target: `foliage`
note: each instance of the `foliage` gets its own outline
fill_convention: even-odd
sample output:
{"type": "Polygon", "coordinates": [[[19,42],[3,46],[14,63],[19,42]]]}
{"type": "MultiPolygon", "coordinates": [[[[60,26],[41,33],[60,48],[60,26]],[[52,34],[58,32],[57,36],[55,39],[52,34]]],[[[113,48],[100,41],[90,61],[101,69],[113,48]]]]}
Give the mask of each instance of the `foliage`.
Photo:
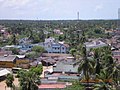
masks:
{"type": "Polygon", "coordinates": [[[43,68],[42,64],[41,64],[36,67],[34,67],[30,68],[30,71],[33,72],[38,75],[42,74],[43,68]]]}
{"type": "Polygon", "coordinates": [[[13,85],[14,78],[12,74],[7,74],[6,81],[6,83],[7,87],[11,87],[12,89],[13,85]]]}
{"type": "Polygon", "coordinates": [[[13,54],[18,55],[19,55],[19,49],[15,48],[10,48],[10,50],[11,50],[13,54]]]}
{"type": "MultiPolygon", "coordinates": [[[[8,40],[6,41],[11,41],[10,44],[18,44],[17,43],[16,41],[21,38],[24,38],[21,36],[28,37],[29,37],[30,40],[34,40],[33,41],[32,43],[36,43],[43,42],[45,39],[45,37],[58,37],[60,41],[64,40],[65,41],[72,47],[76,47],[81,41],[85,40],[84,37],[81,38],[81,34],[80,30],[82,30],[84,32],[83,36],[85,35],[89,38],[97,38],[101,37],[104,38],[108,38],[111,36],[107,34],[106,35],[105,30],[113,30],[117,28],[117,24],[118,20],[55,20],[47,21],[39,20],[41,21],[35,20],[0,20],[0,24],[8,28],[6,31],[12,35],[12,38],[10,40],[6,39],[8,40]],[[61,35],[58,35],[54,34],[53,30],[55,29],[59,29],[65,34],[61,35]],[[50,32],[46,34],[45,34],[44,31],[50,32]],[[16,35],[20,37],[18,38],[16,38],[16,35]]],[[[10,43],[3,43],[2,41],[2,44],[8,44],[10,43]]]]}
{"type": "Polygon", "coordinates": [[[32,68],[28,71],[24,70],[20,70],[18,73],[19,78],[20,86],[22,90],[37,90],[38,88],[37,84],[38,86],[40,83],[40,77],[39,77],[42,72],[42,65],[39,65],[39,66],[32,68]]]}
{"type": "Polygon", "coordinates": [[[35,52],[29,52],[31,53],[27,53],[26,56],[27,58],[32,59],[39,57],[39,54],[35,52]]]}
{"type": "Polygon", "coordinates": [[[17,45],[18,43],[17,38],[15,34],[13,34],[10,41],[11,41],[10,44],[13,45],[17,45]]]}
{"type": "Polygon", "coordinates": [[[86,48],[87,47],[83,46],[81,51],[82,57],[82,61],[80,63],[78,70],[79,73],[83,72],[83,74],[85,78],[86,81],[87,79],[87,82],[90,78],[90,75],[93,71],[92,61],[91,60],[87,58],[87,53],[86,48]]]}
{"type": "Polygon", "coordinates": [[[46,50],[42,47],[40,46],[34,46],[32,49],[32,51],[34,51],[38,53],[42,53],[46,50]]]}
{"type": "Polygon", "coordinates": [[[100,73],[101,74],[97,74],[97,78],[102,82],[98,84],[96,84],[94,86],[94,90],[113,90],[111,83],[112,83],[112,73],[110,74],[107,70],[107,68],[103,69],[102,69],[100,73]]]}
{"type": "Polygon", "coordinates": [[[84,90],[85,89],[83,85],[81,85],[79,81],[74,81],[71,86],[66,87],[64,90],[84,90]]]}
{"type": "Polygon", "coordinates": [[[73,58],[76,54],[77,50],[73,48],[70,50],[70,54],[72,54],[73,58]]]}

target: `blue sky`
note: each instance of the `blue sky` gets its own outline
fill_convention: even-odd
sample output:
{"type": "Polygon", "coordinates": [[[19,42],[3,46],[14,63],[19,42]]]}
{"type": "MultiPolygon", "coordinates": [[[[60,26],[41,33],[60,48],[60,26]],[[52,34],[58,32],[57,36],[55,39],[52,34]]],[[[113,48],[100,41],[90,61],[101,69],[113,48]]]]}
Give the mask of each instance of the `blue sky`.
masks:
{"type": "Polygon", "coordinates": [[[48,20],[54,20],[73,19],[77,19],[77,12],[81,13],[80,14],[80,19],[113,19],[117,19],[118,17],[118,8],[120,8],[120,0],[0,0],[0,19],[31,19],[48,20]]]}

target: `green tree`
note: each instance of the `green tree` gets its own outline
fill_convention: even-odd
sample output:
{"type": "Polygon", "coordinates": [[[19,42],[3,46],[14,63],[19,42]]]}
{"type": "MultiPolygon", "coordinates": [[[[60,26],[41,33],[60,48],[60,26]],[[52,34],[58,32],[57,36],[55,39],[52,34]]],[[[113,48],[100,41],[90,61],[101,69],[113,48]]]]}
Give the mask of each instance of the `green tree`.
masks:
{"type": "Polygon", "coordinates": [[[20,86],[22,90],[37,90],[38,88],[37,84],[38,85],[40,85],[41,81],[40,83],[40,77],[39,77],[42,72],[42,65],[40,65],[34,68],[32,68],[28,71],[24,70],[20,70],[18,73],[19,78],[20,86]]]}
{"type": "Polygon", "coordinates": [[[83,72],[84,78],[87,82],[88,86],[89,84],[90,75],[91,75],[93,71],[93,67],[92,62],[91,60],[87,58],[87,54],[86,47],[84,45],[81,50],[82,60],[80,63],[78,70],[79,73],[83,72]]]}
{"type": "Polygon", "coordinates": [[[8,88],[9,87],[12,89],[14,85],[13,83],[14,79],[14,78],[12,74],[7,74],[6,80],[6,84],[8,88]]]}
{"type": "Polygon", "coordinates": [[[83,44],[87,41],[86,40],[85,32],[83,30],[82,35],[80,39],[80,43],[83,44]]]}
{"type": "Polygon", "coordinates": [[[70,54],[74,57],[75,57],[77,50],[73,48],[70,50],[70,54]]]}
{"type": "Polygon", "coordinates": [[[39,57],[39,54],[33,51],[34,52],[27,53],[26,56],[27,58],[32,59],[39,57]]]}
{"type": "Polygon", "coordinates": [[[102,56],[101,49],[102,48],[95,48],[91,50],[94,54],[94,56],[93,54],[95,65],[94,66],[94,70],[96,74],[99,74],[102,67],[100,61],[102,56]]]}
{"type": "Polygon", "coordinates": [[[46,50],[42,47],[40,46],[34,46],[32,49],[32,51],[34,51],[41,54],[42,53],[46,50]]]}
{"type": "Polygon", "coordinates": [[[65,88],[64,90],[84,90],[85,89],[84,86],[81,85],[79,81],[74,81],[72,85],[65,88]]]}
{"type": "Polygon", "coordinates": [[[17,38],[15,34],[13,34],[11,38],[11,40],[10,44],[17,45],[18,43],[17,38]]]}
{"type": "Polygon", "coordinates": [[[13,52],[11,53],[18,55],[19,53],[19,49],[15,48],[11,48],[9,49],[13,52]]]}
{"type": "Polygon", "coordinates": [[[101,70],[100,74],[97,74],[97,80],[98,78],[101,83],[97,84],[94,85],[94,90],[114,90],[111,84],[109,84],[113,82],[111,81],[112,79],[112,73],[110,74],[107,70],[109,69],[105,68],[101,70]]]}

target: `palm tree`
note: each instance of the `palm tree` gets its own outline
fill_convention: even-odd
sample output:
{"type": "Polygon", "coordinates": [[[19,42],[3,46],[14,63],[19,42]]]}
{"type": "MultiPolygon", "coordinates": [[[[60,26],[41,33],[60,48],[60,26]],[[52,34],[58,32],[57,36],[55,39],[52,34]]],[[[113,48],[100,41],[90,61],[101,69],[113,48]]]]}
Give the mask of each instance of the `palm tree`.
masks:
{"type": "Polygon", "coordinates": [[[95,48],[90,50],[94,53],[94,57],[93,55],[95,64],[94,66],[94,69],[95,73],[99,74],[100,73],[101,65],[100,61],[101,59],[101,49],[99,48],[95,48]]]}
{"type": "Polygon", "coordinates": [[[94,85],[94,90],[114,90],[112,86],[112,74],[110,74],[107,70],[109,69],[105,68],[100,71],[100,74],[95,75],[98,76],[95,78],[99,79],[99,83],[94,85]]]}
{"type": "Polygon", "coordinates": [[[113,84],[117,87],[119,85],[120,79],[120,64],[118,64],[117,60],[114,60],[113,64],[108,67],[112,72],[111,75],[112,75],[112,79],[114,83],[113,84]]]}
{"type": "Polygon", "coordinates": [[[81,53],[82,57],[82,60],[79,66],[78,71],[80,74],[82,70],[84,77],[87,82],[87,86],[89,86],[89,82],[90,76],[93,71],[93,67],[92,62],[89,58],[88,60],[87,56],[86,47],[84,46],[83,45],[81,53]]]}
{"type": "Polygon", "coordinates": [[[80,39],[80,43],[83,44],[86,42],[86,38],[85,33],[86,32],[82,31],[82,35],[80,39]]]}
{"type": "Polygon", "coordinates": [[[10,87],[11,89],[12,90],[12,89],[14,85],[13,83],[14,79],[14,78],[12,74],[7,74],[6,83],[7,87],[10,87]]]}

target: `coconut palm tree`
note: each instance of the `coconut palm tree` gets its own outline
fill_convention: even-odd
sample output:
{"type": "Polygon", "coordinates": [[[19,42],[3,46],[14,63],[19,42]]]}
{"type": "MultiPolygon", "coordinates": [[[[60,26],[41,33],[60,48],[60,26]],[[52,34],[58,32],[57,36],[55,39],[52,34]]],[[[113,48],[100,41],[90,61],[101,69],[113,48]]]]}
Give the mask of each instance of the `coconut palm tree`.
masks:
{"type": "Polygon", "coordinates": [[[80,39],[80,43],[83,44],[86,42],[86,38],[84,30],[82,31],[82,35],[80,39]]]}
{"type": "Polygon", "coordinates": [[[101,67],[101,63],[100,63],[102,52],[101,54],[101,49],[99,48],[95,48],[90,50],[94,53],[93,57],[95,65],[94,64],[94,69],[95,73],[99,74],[100,72],[101,67]]]}
{"type": "Polygon", "coordinates": [[[95,78],[99,79],[99,83],[94,85],[94,90],[114,90],[112,86],[112,73],[110,74],[107,70],[109,69],[105,68],[100,71],[100,74],[95,75],[98,76],[95,78]]]}
{"type": "Polygon", "coordinates": [[[12,89],[14,85],[13,83],[14,79],[14,78],[12,74],[7,74],[6,83],[7,87],[10,87],[11,89],[12,90],[12,89]]]}
{"type": "Polygon", "coordinates": [[[80,63],[78,70],[79,73],[83,72],[84,78],[87,82],[87,86],[89,86],[89,82],[90,76],[91,75],[93,71],[93,67],[92,62],[89,58],[88,60],[86,48],[87,47],[83,46],[81,52],[82,57],[82,61],[80,63]]]}
{"type": "Polygon", "coordinates": [[[114,60],[113,64],[108,67],[110,70],[111,68],[112,74],[111,72],[113,83],[115,86],[116,88],[119,84],[120,80],[120,64],[116,61],[118,60],[114,60]]]}

